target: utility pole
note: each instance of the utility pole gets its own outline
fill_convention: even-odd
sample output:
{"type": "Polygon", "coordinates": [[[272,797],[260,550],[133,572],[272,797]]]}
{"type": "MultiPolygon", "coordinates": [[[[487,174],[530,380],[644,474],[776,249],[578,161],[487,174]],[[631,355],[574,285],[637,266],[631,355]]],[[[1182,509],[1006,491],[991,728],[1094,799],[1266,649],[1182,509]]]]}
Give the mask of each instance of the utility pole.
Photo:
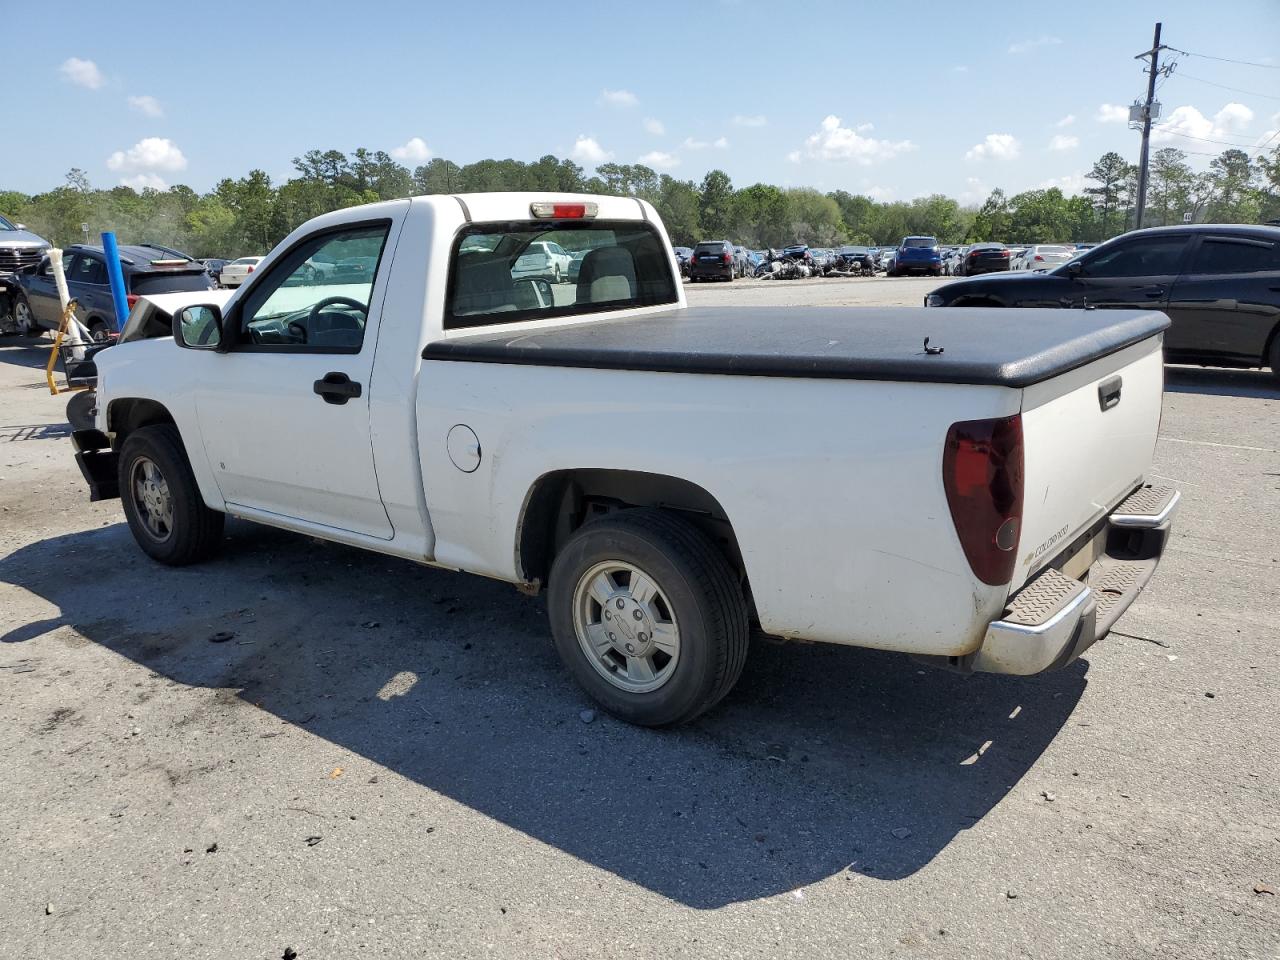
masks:
{"type": "MultiPolygon", "coordinates": [[[[1146,100],[1142,110],[1141,125],[1142,135],[1138,176],[1136,214],[1135,220],[1137,229],[1143,228],[1148,180],[1149,154],[1149,144],[1152,121],[1152,113],[1157,75],[1162,72],[1158,63],[1160,51],[1167,48],[1160,43],[1162,24],[1158,22],[1155,27],[1152,49],[1135,56],[1135,60],[1150,57],[1148,87],[1146,100]]],[[[1171,64],[1162,70],[1166,74],[1172,71],[1171,64]]]]}

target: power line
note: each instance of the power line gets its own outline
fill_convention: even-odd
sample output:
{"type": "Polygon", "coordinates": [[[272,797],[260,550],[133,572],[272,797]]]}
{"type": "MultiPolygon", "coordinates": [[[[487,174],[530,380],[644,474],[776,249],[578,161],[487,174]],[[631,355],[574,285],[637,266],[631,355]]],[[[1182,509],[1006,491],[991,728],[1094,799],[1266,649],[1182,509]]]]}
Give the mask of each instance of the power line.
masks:
{"type": "Polygon", "coordinates": [[[1280,101],[1280,96],[1258,92],[1221,84],[1181,72],[1179,72],[1178,76],[1222,89],[1236,92],[1267,99],[1280,101]]]}
{"type": "Polygon", "coordinates": [[[1176,48],[1169,47],[1167,48],[1182,55],[1236,64],[1268,69],[1280,69],[1280,65],[1276,64],[1267,64],[1256,62],[1214,56],[1190,52],[1176,48]]]}
{"type": "Polygon", "coordinates": [[[1255,145],[1250,143],[1241,143],[1217,139],[1200,137],[1167,129],[1163,129],[1159,131],[1162,135],[1175,136],[1198,141],[1223,145],[1244,149],[1253,149],[1255,145]]]}

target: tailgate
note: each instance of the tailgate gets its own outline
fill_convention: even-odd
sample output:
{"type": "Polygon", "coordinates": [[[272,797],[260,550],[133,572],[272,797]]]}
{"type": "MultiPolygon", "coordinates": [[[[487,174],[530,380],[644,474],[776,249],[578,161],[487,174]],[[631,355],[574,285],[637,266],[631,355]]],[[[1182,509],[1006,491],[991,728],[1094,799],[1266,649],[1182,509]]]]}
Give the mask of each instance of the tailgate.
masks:
{"type": "Polygon", "coordinates": [[[1108,356],[1024,389],[1022,411],[1025,465],[1024,508],[1018,558],[1010,590],[1016,590],[1032,574],[1047,565],[1104,516],[1144,479],[1151,466],[1160,420],[1163,385],[1162,337],[1157,335],[1108,356]]]}

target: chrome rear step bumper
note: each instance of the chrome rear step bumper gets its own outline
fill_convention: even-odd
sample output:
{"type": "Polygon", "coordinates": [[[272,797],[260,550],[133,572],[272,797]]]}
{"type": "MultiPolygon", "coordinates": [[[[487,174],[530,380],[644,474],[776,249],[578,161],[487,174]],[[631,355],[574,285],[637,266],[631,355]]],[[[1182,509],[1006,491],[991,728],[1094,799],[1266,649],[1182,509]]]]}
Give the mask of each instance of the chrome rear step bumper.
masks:
{"type": "Polygon", "coordinates": [[[1105,636],[1150,580],[1163,552],[1181,494],[1172,488],[1144,486],[1125,499],[1106,519],[1106,547],[1082,580],[1071,579],[1052,567],[1043,570],[1010,598],[1003,617],[989,625],[981,648],[954,663],[959,669],[1006,674],[1029,675],[1063,667],[1105,636]]]}

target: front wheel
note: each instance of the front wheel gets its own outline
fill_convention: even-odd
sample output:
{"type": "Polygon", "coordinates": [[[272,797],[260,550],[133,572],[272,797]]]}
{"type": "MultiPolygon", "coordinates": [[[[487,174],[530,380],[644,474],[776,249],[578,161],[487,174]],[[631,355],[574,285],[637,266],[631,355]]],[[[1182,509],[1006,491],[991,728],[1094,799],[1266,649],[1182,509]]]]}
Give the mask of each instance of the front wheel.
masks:
{"type": "Polygon", "coordinates": [[[25,295],[19,292],[15,297],[15,301],[12,310],[16,329],[18,334],[24,336],[39,336],[42,332],[35,320],[28,300],[25,295]]]}
{"type": "Polygon", "coordinates": [[[589,523],[571,536],[555,559],[549,578],[548,609],[557,651],[574,679],[606,710],[624,720],[643,726],[665,726],[692,720],[723,698],[741,675],[749,640],[747,606],[737,575],[721,551],[698,527],[660,510],[633,509],[589,523]]]}
{"type": "Polygon", "coordinates": [[[175,566],[190,564],[206,558],[215,552],[221,541],[225,517],[223,513],[209,509],[203,501],[176,427],[170,423],[141,427],[126,438],[118,462],[118,484],[127,522],[139,546],[156,561],[175,566]]]}

